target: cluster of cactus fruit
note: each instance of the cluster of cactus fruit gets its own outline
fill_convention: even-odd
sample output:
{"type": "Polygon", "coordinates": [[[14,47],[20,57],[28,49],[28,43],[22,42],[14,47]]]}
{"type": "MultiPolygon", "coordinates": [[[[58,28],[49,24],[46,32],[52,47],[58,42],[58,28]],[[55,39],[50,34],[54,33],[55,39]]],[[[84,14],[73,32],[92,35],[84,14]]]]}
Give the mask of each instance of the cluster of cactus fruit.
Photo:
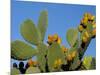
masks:
{"type": "MultiPolygon", "coordinates": [[[[24,73],[32,73],[49,72],[53,72],[66,71],[83,70],[95,69],[96,67],[96,62],[95,57],[89,56],[87,56],[83,58],[83,56],[85,52],[86,51],[89,44],[92,39],[95,38],[96,34],[96,25],[95,16],[89,13],[85,13],[78,28],[72,28],[68,30],[66,34],[66,38],[70,46],[70,48],[65,47],[62,43],[62,41],[58,34],[50,35],[48,37],[48,42],[47,40],[45,44],[44,42],[45,32],[46,32],[48,25],[48,15],[47,11],[42,11],[39,17],[38,23],[36,26],[32,20],[28,19],[23,22],[21,26],[21,34],[25,40],[26,42],[20,40],[16,40],[11,42],[11,58],[13,59],[22,61],[27,60],[28,68],[24,70],[24,73]],[[36,56],[37,58],[36,60],[32,60],[32,56],[33,57],[36,56]],[[29,43],[31,44],[28,44],[29,43]]],[[[11,71],[12,73],[12,75],[20,73],[22,73],[20,69],[15,67],[13,67],[11,71]]]]}

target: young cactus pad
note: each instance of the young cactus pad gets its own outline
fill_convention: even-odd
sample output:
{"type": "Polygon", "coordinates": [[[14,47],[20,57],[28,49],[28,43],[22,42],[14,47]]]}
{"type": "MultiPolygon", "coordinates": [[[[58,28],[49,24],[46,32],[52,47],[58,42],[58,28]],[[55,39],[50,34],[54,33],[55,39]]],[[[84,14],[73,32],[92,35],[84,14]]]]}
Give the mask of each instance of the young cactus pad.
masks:
{"type": "Polygon", "coordinates": [[[42,11],[40,14],[40,16],[38,22],[38,26],[37,26],[40,31],[42,40],[43,42],[45,35],[48,25],[48,15],[47,11],[42,11]]]}
{"type": "Polygon", "coordinates": [[[67,40],[68,42],[71,47],[74,46],[74,45],[76,42],[78,38],[78,30],[76,29],[69,29],[67,32],[67,36],[66,34],[67,40]]]}

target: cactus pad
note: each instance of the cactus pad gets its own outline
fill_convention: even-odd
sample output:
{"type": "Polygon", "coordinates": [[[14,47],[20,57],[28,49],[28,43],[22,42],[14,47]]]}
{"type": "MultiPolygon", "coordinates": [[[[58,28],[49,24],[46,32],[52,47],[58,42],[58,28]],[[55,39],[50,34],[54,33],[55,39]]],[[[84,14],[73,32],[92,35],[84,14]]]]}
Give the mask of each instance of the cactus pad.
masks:
{"type": "Polygon", "coordinates": [[[11,43],[11,57],[18,60],[26,60],[36,55],[38,51],[29,45],[22,41],[18,40],[14,41],[11,43]]]}

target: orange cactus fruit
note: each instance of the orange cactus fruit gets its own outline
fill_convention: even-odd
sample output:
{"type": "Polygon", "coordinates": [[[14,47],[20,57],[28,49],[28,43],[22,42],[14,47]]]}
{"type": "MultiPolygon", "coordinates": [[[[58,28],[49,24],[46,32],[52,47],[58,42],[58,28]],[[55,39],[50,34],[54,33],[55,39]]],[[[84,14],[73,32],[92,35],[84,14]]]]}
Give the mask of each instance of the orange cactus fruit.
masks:
{"type": "Polygon", "coordinates": [[[58,59],[58,65],[60,66],[62,63],[61,59],[58,59]]]}
{"type": "Polygon", "coordinates": [[[33,66],[33,60],[31,58],[28,62],[29,65],[32,66],[33,66]]]}
{"type": "Polygon", "coordinates": [[[90,19],[92,15],[89,13],[87,13],[87,17],[90,19]]]}
{"type": "Polygon", "coordinates": [[[57,42],[59,44],[61,44],[61,38],[59,36],[57,42]]]}
{"type": "Polygon", "coordinates": [[[51,44],[53,42],[57,42],[59,45],[61,42],[61,38],[57,36],[59,35],[55,34],[53,36],[49,35],[48,38],[48,43],[51,44]]]}
{"type": "Polygon", "coordinates": [[[81,24],[84,24],[83,18],[81,21],[81,24]]]}
{"type": "Polygon", "coordinates": [[[96,29],[96,23],[94,22],[92,24],[94,29],[95,27],[96,29]]]}
{"type": "Polygon", "coordinates": [[[33,65],[35,66],[39,64],[38,63],[37,61],[33,61],[33,65]]]}
{"type": "Polygon", "coordinates": [[[88,19],[92,21],[95,19],[95,16],[94,16],[90,14],[88,14],[88,19]]]}
{"type": "Polygon", "coordinates": [[[85,12],[84,17],[88,17],[88,13],[86,13],[85,12]]]}
{"type": "Polygon", "coordinates": [[[72,61],[72,57],[70,53],[67,57],[68,62],[69,61],[72,61]]]}
{"type": "Polygon", "coordinates": [[[92,34],[94,37],[96,34],[96,29],[93,29],[92,34]]]}
{"type": "Polygon", "coordinates": [[[48,38],[48,42],[52,42],[53,40],[53,36],[49,35],[48,38]]]}
{"type": "Polygon", "coordinates": [[[82,24],[81,26],[80,24],[78,28],[80,32],[82,32],[84,28],[83,28],[82,24]]]}
{"type": "Polygon", "coordinates": [[[37,61],[33,61],[31,58],[28,62],[29,65],[31,66],[35,66],[39,63],[37,61]]]}
{"type": "Polygon", "coordinates": [[[86,27],[87,23],[88,22],[84,22],[86,21],[82,19],[81,21],[81,25],[84,27],[86,27]]]}
{"type": "Polygon", "coordinates": [[[58,38],[58,34],[54,34],[53,36],[53,40],[56,41],[58,38]]]}
{"type": "Polygon", "coordinates": [[[88,21],[88,19],[89,18],[85,17],[83,19],[83,24],[87,25],[88,21]]]}
{"type": "Polygon", "coordinates": [[[91,16],[91,20],[94,20],[95,18],[95,16],[91,16]]]}
{"type": "Polygon", "coordinates": [[[75,51],[73,51],[71,55],[73,59],[76,55],[78,53],[75,51]]]}
{"type": "Polygon", "coordinates": [[[82,38],[82,40],[85,44],[88,40],[84,35],[82,38]]]}
{"type": "Polygon", "coordinates": [[[53,41],[56,41],[59,45],[61,42],[61,38],[57,35],[59,34],[54,34],[53,39],[53,41]]]}
{"type": "Polygon", "coordinates": [[[88,22],[88,17],[84,17],[83,20],[86,22],[88,22]]]}
{"type": "Polygon", "coordinates": [[[62,50],[64,53],[68,51],[68,49],[64,46],[62,46],[62,50]]]}
{"type": "Polygon", "coordinates": [[[93,28],[96,28],[96,24],[93,24],[93,28]]]}
{"type": "Polygon", "coordinates": [[[85,37],[88,38],[90,37],[88,32],[86,31],[84,34],[85,37]]]}
{"type": "Polygon", "coordinates": [[[55,59],[54,66],[52,67],[57,68],[62,64],[62,63],[61,59],[57,59],[56,61],[55,59]]]}
{"type": "Polygon", "coordinates": [[[51,45],[53,41],[53,37],[54,36],[50,35],[49,34],[47,43],[50,45],[51,45]]]}

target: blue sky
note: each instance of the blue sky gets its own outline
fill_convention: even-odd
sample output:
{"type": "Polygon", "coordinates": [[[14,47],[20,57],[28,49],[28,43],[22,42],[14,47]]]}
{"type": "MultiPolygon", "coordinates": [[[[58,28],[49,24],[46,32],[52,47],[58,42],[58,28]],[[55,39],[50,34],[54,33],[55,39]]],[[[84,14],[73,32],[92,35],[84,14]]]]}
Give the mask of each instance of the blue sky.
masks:
{"type": "MultiPolygon", "coordinates": [[[[53,34],[57,33],[62,39],[62,43],[67,47],[69,47],[69,46],[66,40],[66,31],[70,28],[75,28],[79,25],[80,21],[82,18],[84,13],[87,12],[92,13],[90,14],[96,15],[96,8],[95,6],[83,5],[79,5],[65,4],[61,4],[49,3],[45,3],[29,2],[24,2],[12,0],[11,11],[11,39],[12,41],[18,39],[23,40],[24,42],[24,40],[20,33],[20,26],[23,21],[29,18],[33,20],[36,25],[37,25],[38,19],[39,16],[41,11],[43,10],[47,10],[48,12],[48,27],[45,38],[45,43],[47,40],[47,38],[49,34],[53,34]]],[[[96,39],[93,39],[90,44],[86,51],[85,55],[91,55],[95,57],[96,55],[96,39]]],[[[14,61],[13,59],[12,61],[14,61]]]]}

